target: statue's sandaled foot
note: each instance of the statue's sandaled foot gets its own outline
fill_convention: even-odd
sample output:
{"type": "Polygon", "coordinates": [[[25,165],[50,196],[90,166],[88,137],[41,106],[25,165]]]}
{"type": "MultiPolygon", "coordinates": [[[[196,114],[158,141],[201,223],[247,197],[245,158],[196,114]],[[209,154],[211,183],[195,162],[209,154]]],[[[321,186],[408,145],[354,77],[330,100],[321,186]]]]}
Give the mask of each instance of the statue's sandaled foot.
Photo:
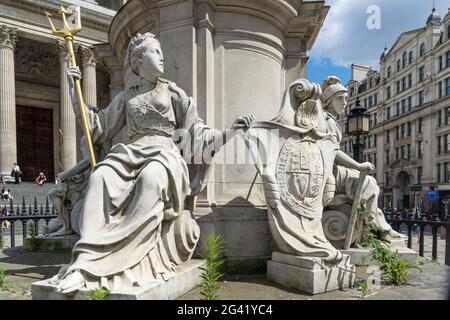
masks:
{"type": "Polygon", "coordinates": [[[57,287],[57,291],[63,294],[68,294],[76,292],[84,286],[85,282],[84,276],[78,271],[74,271],[68,275],[63,279],[60,281],[57,287]]]}

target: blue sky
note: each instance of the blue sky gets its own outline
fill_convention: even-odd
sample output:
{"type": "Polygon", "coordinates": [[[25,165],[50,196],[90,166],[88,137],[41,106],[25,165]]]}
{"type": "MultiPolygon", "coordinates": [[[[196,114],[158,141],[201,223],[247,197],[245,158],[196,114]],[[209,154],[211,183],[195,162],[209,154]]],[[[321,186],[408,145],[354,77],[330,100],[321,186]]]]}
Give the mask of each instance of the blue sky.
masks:
{"type": "MultiPolygon", "coordinates": [[[[326,0],[326,4],[331,6],[323,27],[312,49],[307,53],[310,57],[307,68],[307,79],[321,84],[325,76],[332,75],[337,75],[345,85],[349,80],[351,75],[350,66],[353,63],[368,65],[377,70],[379,69],[379,59],[386,42],[388,49],[393,45],[399,35],[403,32],[424,27],[433,7],[433,0],[326,0]],[[379,28],[369,29],[366,22],[373,14],[366,12],[370,6],[378,6],[380,15],[379,28]]],[[[434,0],[436,9],[442,18],[447,14],[450,4],[450,0],[434,0]]]]}

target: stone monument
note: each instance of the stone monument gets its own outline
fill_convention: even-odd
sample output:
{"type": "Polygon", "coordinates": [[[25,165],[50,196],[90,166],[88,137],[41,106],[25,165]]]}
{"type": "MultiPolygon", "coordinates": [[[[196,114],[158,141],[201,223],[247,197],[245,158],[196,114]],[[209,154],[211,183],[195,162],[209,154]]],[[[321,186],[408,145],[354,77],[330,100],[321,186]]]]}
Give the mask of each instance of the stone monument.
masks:
{"type": "Polygon", "coordinates": [[[329,102],[328,106],[340,113],[346,108],[347,91],[336,78],[328,78],[323,93],[320,86],[303,79],[293,82],[285,92],[280,113],[271,121],[261,121],[255,122],[245,136],[249,148],[263,181],[268,210],[270,228],[278,250],[272,254],[272,260],[268,262],[267,269],[268,279],[280,284],[314,294],[352,287],[355,279],[355,268],[350,262],[350,257],[342,254],[327,240],[322,227],[322,216],[324,208],[334,196],[335,182],[333,171],[335,163],[361,170],[370,171],[374,166],[368,163],[358,164],[339,149],[339,144],[342,136],[333,115],[322,105],[322,98],[329,102]]]}
{"type": "MultiPolygon", "coordinates": [[[[199,285],[201,260],[190,260],[199,238],[200,230],[187,205],[186,199],[198,195],[205,186],[210,165],[204,161],[203,150],[212,144],[216,152],[232,135],[221,131],[208,128],[198,116],[195,103],[174,83],[160,77],[164,70],[164,58],[159,42],[153,34],[147,33],[133,36],[128,48],[128,58],[132,69],[140,80],[138,84],[118,94],[107,108],[96,113],[77,101],[72,78],[81,80],[81,74],[77,68],[68,68],[69,78],[75,115],[80,118],[80,105],[88,115],[90,134],[94,144],[102,144],[116,135],[119,130],[125,128],[130,142],[126,144],[120,143],[114,145],[108,155],[94,167],[89,176],[80,214],[80,240],[74,245],[71,263],[64,266],[56,276],[51,279],[36,283],[32,287],[33,299],[81,299],[86,297],[91,290],[99,288],[111,290],[113,299],[174,299],[199,285]]],[[[232,132],[248,127],[253,120],[253,116],[248,115],[237,118],[231,128],[232,132]]]]}

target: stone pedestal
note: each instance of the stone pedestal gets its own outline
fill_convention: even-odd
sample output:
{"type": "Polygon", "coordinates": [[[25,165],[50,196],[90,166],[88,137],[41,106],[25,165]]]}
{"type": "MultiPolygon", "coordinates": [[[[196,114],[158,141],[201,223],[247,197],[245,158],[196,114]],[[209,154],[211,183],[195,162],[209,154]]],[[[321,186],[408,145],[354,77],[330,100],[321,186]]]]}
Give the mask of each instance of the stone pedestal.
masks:
{"type": "Polygon", "coordinates": [[[75,244],[80,238],[78,235],[74,234],[75,235],[71,235],[59,237],[36,237],[35,240],[34,248],[29,237],[25,241],[25,248],[29,250],[46,251],[72,251],[75,244]]]}
{"type": "MultiPolygon", "coordinates": [[[[177,267],[175,276],[167,281],[163,281],[157,282],[146,287],[135,287],[119,292],[112,292],[105,300],[174,300],[186,294],[202,283],[200,276],[202,272],[200,268],[205,266],[204,260],[194,260],[194,259],[177,267]]],[[[56,285],[51,284],[48,279],[32,284],[32,300],[87,300],[91,294],[89,290],[81,290],[72,295],[64,295],[57,292],[56,285]]]]}
{"type": "Polygon", "coordinates": [[[312,294],[318,294],[340,289],[351,288],[354,284],[356,275],[355,266],[350,264],[350,257],[346,255],[340,263],[332,265],[328,264],[320,258],[308,257],[302,257],[285,254],[278,252],[273,252],[272,256],[272,260],[268,261],[267,268],[267,276],[268,280],[286,287],[300,290],[312,294]]]}
{"type": "MultiPolygon", "coordinates": [[[[371,249],[369,248],[352,248],[348,250],[341,250],[342,253],[350,257],[350,262],[357,266],[380,265],[378,263],[372,260],[369,256],[371,249]]],[[[401,260],[407,260],[411,266],[417,266],[418,262],[418,253],[415,251],[406,247],[402,247],[398,248],[392,248],[393,251],[398,251],[401,260]]]]}

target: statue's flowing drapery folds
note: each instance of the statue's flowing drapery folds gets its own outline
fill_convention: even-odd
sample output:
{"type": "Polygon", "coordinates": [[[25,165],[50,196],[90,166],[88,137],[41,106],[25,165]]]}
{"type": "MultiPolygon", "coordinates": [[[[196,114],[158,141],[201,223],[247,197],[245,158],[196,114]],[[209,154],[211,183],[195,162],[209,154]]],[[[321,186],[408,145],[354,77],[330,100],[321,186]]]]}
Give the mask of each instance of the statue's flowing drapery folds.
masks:
{"type": "Polygon", "coordinates": [[[125,126],[131,143],[115,145],[105,159],[94,167],[90,178],[80,222],[81,239],[73,249],[72,262],[64,271],[64,276],[78,270],[85,276],[87,288],[105,287],[111,289],[147,284],[151,281],[170,278],[178,265],[190,259],[199,238],[200,230],[190,212],[183,209],[186,196],[194,196],[202,190],[206,182],[209,165],[200,163],[188,165],[184,158],[189,157],[201,159],[204,148],[216,142],[215,137],[220,136],[218,131],[207,127],[199,117],[193,100],[173,83],[160,79],[152,91],[140,94],[139,87],[133,87],[117,95],[109,107],[97,113],[90,111],[89,117],[93,142],[98,145],[109,140],[125,126]],[[174,141],[174,131],[181,129],[183,141],[174,141]],[[190,151],[188,155],[180,153],[180,148],[190,151]]]}

